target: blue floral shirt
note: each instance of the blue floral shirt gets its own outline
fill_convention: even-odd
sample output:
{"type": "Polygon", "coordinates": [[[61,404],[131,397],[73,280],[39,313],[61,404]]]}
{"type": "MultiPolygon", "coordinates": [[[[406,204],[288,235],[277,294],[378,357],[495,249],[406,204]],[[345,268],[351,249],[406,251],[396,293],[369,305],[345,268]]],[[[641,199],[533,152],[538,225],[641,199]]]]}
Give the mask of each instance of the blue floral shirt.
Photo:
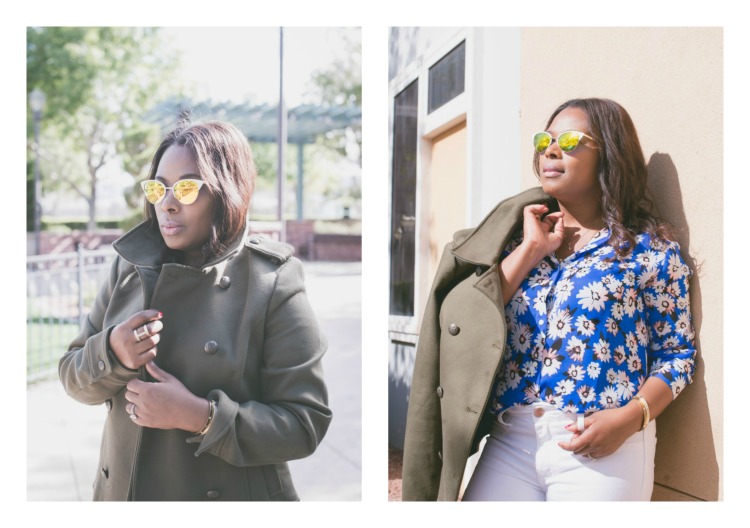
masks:
{"type": "MultiPolygon", "coordinates": [[[[496,378],[490,411],[496,414],[511,406],[545,401],[566,412],[580,413],[618,407],[628,402],[637,392],[647,377],[658,377],[671,388],[674,398],[693,380],[695,350],[689,303],[688,284],[691,271],[680,256],[678,243],[653,240],[647,233],[637,236],[635,249],[624,259],[606,260],[614,256],[613,248],[607,244],[610,233],[606,228],[596,234],[586,246],[561,261],[553,255],[545,257],[527,277],[504,309],[508,332],[502,367],[496,378]]],[[[521,232],[504,248],[504,258],[523,241],[521,232]]]]}

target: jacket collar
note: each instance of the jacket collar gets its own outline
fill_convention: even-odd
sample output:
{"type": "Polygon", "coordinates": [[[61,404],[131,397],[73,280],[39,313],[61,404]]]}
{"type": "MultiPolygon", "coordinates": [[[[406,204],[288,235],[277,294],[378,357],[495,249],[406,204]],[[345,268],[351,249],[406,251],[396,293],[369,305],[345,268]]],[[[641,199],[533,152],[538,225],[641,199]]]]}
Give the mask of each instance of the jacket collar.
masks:
{"type": "MultiPolygon", "coordinates": [[[[114,242],[113,247],[118,254],[124,259],[135,266],[150,267],[160,267],[163,263],[163,259],[167,248],[159,231],[152,226],[151,220],[146,220],[132,229],[114,242]]],[[[201,266],[201,270],[213,266],[231,257],[243,248],[243,243],[249,231],[249,223],[246,223],[244,233],[229,244],[229,249],[201,266]]]]}
{"type": "Polygon", "coordinates": [[[459,259],[470,263],[489,267],[498,262],[501,252],[517,227],[522,223],[524,206],[532,204],[547,202],[553,198],[543,192],[542,187],[535,187],[501,202],[485,217],[475,229],[457,233],[454,238],[453,255],[459,259]]]}

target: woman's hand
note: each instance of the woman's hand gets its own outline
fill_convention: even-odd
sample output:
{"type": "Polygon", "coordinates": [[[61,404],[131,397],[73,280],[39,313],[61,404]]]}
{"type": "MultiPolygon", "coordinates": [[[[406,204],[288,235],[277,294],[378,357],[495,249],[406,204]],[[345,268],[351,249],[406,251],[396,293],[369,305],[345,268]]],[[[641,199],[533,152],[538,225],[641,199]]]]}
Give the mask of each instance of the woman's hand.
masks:
{"type": "Polygon", "coordinates": [[[535,204],[524,207],[523,242],[502,260],[498,269],[500,276],[503,295],[503,303],[507,304],[532,269],[534,269],[545,256],[553,252],[561,245],[564,235],[563,212],[550,213],[546,217],[541,218],[548,210],[548,206],[541,204],[535,204]]]}
{"type": "Polygon", "coordinates": [[[157,310],[150,309],[138,312],[113,329],[109,337],[109,346],[122,365],[132,370],[136,370],[154,359],[157,353],[157,344],[160,338],[159,333],[163,328],[163,324],[160,320],[163,314],[157,310]]]}
{"type": "Polygon", "coordinates": [[[146,382],[136,379],[128,382],[125,397],[128,401],[125,409],[128,414],[137,416],[133,420],[137,425],[160,429],[180,429],[192,432],[200,431],[208,420],[209,412],[209,405],[208,400],[199,397],[190,392],[177,378],[163,370],[154,363],[149,361],[145,368],[157,382],[146,382]]]}
{"type": "Polygon", "coordinates": [[[565,450],[572,451],[577,455],[589,456],[594,459],[602,458],[613,453],[631,436],[641,428],[642,422],[642,414],[639,404],[635,403],[616,409],[603,410],[594,413],[584,419],[584,429],[582,433],[577,432],[577,423],[570,424],[565,428],[574,434],[569,442],[559,442],[559,446],[565,450]]]}
{"type": "Polygon", "coordinates": [[[523,240],[521,245],[526,247],[537,263],[543,258],[557,250],[560,246],[564,238],[564,231],[563,212],[555,212],[542,216],[550,210],[545,204],[534,204],[524,207],[523,240]]]}

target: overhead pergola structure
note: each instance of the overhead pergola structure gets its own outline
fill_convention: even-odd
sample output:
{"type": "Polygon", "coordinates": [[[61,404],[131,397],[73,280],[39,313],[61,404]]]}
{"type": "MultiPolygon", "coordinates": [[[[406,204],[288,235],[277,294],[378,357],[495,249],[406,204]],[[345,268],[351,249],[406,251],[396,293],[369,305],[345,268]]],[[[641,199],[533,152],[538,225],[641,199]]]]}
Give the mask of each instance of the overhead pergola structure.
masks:
{"type": "MultiPolygon", "coordinates": [[[[227,120],[239,128],[251,142],[276,143],[278,133],[278,105],[262,104],[260,105],[206,102],[196,103],[186,99],[173,99],[162,103],[152,110],[145,118],[149,121],[158,124],[162,130],[169,130],[181,119],[189,116],[193,119],[216,119],[227,120]]],[[[289,109],[288,116],[287,143],[297,145],[297,220],[303,219],[304,187],[304,146],[315,142],[317,137],[332,131],[361,126],[361,107],[353,106],[321,106],[308,104],[289,109]]]]}

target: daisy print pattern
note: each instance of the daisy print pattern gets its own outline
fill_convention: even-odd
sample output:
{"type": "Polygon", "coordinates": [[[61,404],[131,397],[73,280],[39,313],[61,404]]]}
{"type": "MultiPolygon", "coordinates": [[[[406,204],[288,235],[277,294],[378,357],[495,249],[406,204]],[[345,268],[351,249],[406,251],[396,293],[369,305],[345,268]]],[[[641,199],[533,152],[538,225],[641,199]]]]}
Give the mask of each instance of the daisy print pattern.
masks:
{"type": "MultiPolygon", "coordinates": [[[[691,271],[681,257],[677,243],[654,240],[647,234],[637,235],[634,250],[627,256],[618,260],[608,243],[609,229],[604,229],[593,236],[586,246],[561,261],[553,255],[545,257],[522,283],[505,308],[508,333],[502,363],[495,382],[495,398],[490,408],[496,415],[511,406],[543,401],[553,404],[560,410],[581,413],[620,407],[630,401],[648,377],[660,378],[670,388],[674,398],[693,380],[695,349],[688,290],[691,271]]],[[[523,241],[520,229],[502,253],[502,259],[523,241]]]]}

